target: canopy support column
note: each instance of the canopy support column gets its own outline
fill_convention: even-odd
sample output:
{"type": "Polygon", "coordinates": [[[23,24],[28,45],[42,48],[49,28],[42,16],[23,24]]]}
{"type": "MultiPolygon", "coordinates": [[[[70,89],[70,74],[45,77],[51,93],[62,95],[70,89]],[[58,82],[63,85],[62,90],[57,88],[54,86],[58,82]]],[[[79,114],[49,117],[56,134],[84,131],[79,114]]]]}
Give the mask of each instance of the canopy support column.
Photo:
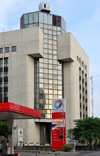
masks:
{"type": "Polygon", "coordinates": [[[8,119],[8,132],[11,132],[11,135],[8,135],[9,145],[10,149],[10,153],[8,154],[14,154],[14,149],[13,138],[13,134],[14,124],[14,120],[12,119],[8,119]]]}

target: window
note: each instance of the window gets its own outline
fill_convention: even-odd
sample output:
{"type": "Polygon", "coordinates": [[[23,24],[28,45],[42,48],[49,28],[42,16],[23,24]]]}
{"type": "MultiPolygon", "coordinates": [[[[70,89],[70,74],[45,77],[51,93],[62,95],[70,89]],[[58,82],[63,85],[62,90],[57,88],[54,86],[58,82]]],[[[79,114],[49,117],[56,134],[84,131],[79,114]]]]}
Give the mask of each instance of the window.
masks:
{"type": "Polygon", "coordinates": [[[3,48],[0,48],[0,53],[3,53],[3,48]]]}
{"type": "Polygon", "coordinates": [[[33,23],[33,13],[32,13],[30,14],[29,15],[29,23],[33,23]]]}
{"type": "Polygon", "coordinates": [[[24,15],[24,23],[25,25],[28,24],[28,14],[24,15]]]}
{"type": "Polygon", "coordinates": [[[8,67],[8,58],[5,58],[4,61],[4,67],[8,67]]]}
{"type": "Polygon", "coordinates": [[[12,52],[15,52],[16,50],[16,46],[12,46],[12,52]]]}
{"type": "Polygon", "coordinates": [[[61,17],[58,17],[57,15],[56,20],[57,24],[56,22],[57,26],[61,27],[61,17]]]}
{"type": "Polygon", "coordinates": [[[85,69],[87,70],[87,65],[85,65],[85,69]]]}
{"type": "Polygon", "coordinates": [[[48,24],[47,23],[47,14],[44,13],[44,23],[48,24]]]}
{"type": "Polygon", "coordinates": [[[43,23],[43,13],[41,12],[39,12],[39,22],[42,23],[43,23]]]}
{"type": "MultiPolygon", "coordinates": [[[[51,24],[52,26],[52,15],[48,14],[48,24],[51,24]]],[[[49,29],[52,29],[51,25],[50,27],[49,25],[49,29]]]]}
{"type": "Polygon", "coordinates": [[[46,8],[46,4],[44,4],[44,8],[46,8]]]}
{"type": "Polygon", "coordinates": [[[0,59],[0,67],[4,66],[3,65],[3,59],[0,59]]]}
{"type": "Polygon", "coordinates": [[[0,76],[2,79],[3,74],[1,71],[0,76]]]}
{"type": "Polygon", "coordinates": [[[4,97],[8,97],[8,92],[4,92],[4,97]]]}
{"type": "Polygon", "coordinates": [[[4,77],[8,77],[8,71],[6,72],[4,72],[4,77]]]}
{"type": "Polygon", "coordinates": [[[34,14],[34,23],[38,22],[38,12],[37,12],[35,13],[34,14]]]}
{"type": "Polygon", "coordinates": [[[5,47],[5,52],[10,52],[10,48],[9,47],[5,47]]]}

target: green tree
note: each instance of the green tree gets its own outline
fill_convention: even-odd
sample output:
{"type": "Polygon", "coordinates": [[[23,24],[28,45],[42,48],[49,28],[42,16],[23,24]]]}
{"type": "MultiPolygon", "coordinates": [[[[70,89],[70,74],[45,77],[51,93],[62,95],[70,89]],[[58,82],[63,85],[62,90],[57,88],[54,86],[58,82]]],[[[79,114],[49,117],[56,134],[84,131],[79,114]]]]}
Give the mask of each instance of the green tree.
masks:
{"type": "Polygon", "coordinates": [[[0,136],[4,136],[7,137],[8,135],[8,122],[6,121],[0,121],[0,136]]]}
{"type": "Polygon", "coordinates": [[[90,149],[92,149],[92,142],[95,141],[95,146],[97,143],[97,142],[100,138],[100,119],[95,117],[96,118],[90,117],[89,118],[85,118],[81,120],[82,119],[74,120],[75,127],[72,129],[70,129],[66,132],[68,132],[67,134],[67,138],[78,140],[82,138],[83,138],[90,142],[90,149]]]}

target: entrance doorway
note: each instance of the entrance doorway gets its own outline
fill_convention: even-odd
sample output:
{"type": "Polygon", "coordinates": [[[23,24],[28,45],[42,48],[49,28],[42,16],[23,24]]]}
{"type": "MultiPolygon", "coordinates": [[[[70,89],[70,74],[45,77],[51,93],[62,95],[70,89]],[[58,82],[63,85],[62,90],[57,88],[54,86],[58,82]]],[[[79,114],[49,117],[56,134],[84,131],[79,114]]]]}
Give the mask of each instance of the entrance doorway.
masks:
{"type": "Polygon", "coordinates": [[[51,123],[40,123],[40,145],[45,145],[47,142],[50,146],[51,142],[51,123]]]}

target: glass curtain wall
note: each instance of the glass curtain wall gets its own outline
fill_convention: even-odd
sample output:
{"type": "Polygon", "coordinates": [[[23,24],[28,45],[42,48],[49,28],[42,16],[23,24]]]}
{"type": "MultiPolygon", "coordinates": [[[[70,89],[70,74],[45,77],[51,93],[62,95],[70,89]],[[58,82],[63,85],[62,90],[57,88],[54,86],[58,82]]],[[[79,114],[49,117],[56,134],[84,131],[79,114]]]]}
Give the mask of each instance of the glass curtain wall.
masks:
{"type": "Polygon", "coordinates": [[[8,102],[8,58],[4,58],[4,66],[3,65],[3,60],[1,57],[0,60],[0,102],[8,102]],[[4,74],[3,71],[3,67],[4,69],[4,74]]]}
{"type": "Polygon", "coordinates": [[[35,86],[35,99],[34,103],[35,109],[40,110],[41,112],[41,118],[52,118],[52,99],[58,99],[62,98],[62,66],[57,60],[57,35],[59,35],[66,32],[66,24],[62,17],[45,13],[43,12],[36,12],[34,13],[24,14],[24,20],[22,20],[25,28],[33,26],[39,26],[42,30],[44,34],[44,58],[39,59],[39,61],[37,60],[35,60],[35,82],[34,80],[35,86]]]}

